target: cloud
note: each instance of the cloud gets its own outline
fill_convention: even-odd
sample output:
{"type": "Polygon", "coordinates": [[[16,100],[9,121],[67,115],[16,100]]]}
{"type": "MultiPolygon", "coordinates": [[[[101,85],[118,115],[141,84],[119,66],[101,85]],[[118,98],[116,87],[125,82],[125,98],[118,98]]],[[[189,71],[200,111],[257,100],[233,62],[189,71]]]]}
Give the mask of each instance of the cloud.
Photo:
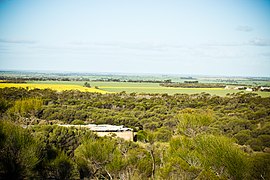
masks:
{"type": "Polygon", "coordinates": [[[262,38],[254,38],[250,40],[245,42],[212,42],[204,44],[201,44],[201,46],[210,47],[223,47],[221,46],[227,47],[240,46],[238,47],[251,46],[270,46],[270,39],[262,38]]]}
{"type": "Polygon", "coordinates": [[[253,28],[249,26],[239,26],[235,29],[238,31],[246,32],[250,32],[253,31],[253,28]]]}
{"type": "Polygon", "coordinates": [[[38,41],[27,40],[13,39],[0,39],[0,43],[4,43],[15,44],[36,44],[37,42],[38,41]]]}
{"type": "Polygon", "coordinates": [[[270,46],[270,39],[257,38],[253,38],[255,39],[250,40],[248,44],[250,45],[257,46],[270,46]]]}
{"type": "Polygon", "coordinates": [[[245,45],[245,43],[241,43],[231,42],[215,42],[211,43],[201,44],[201,46],[204,46],[209,47],[207,46],[212,47],[222,47],[222,46],[226,47],[241,46],[245,45]]]}
{"type": "Polygon", "coordinates": [[[155,42],[70,42],[71,45],[79,46],[84,47],[106,48],[123,49],[133,50],[148,51],[153,51],[162,52],[167,51],[173,48],[174,49],[178,48],[182,48],[184,47],[183,45],[168,43],[170,44],[165,43],[155,42]]]}
{"type": "Polygon", "coordinates": [[[90,42],[76,42],[71,44],[74,44],[72,45],[85,46],[94,47],[101,48],[99,47],[105,48],[103,47],[110,48],[123,48],[128,49],[145,50],[161,50],[163,47],[159,44],[146,43],[140,42],[135,43],[129,42],[131,43],[125,42],[90,42]]]}
{"type": "Polygon", "coordinates": [[[266,53],[262,53],[260,54],[264,57],[268,57],[269,59],[270,55],[270,52],[264,52],[266,53]]]}

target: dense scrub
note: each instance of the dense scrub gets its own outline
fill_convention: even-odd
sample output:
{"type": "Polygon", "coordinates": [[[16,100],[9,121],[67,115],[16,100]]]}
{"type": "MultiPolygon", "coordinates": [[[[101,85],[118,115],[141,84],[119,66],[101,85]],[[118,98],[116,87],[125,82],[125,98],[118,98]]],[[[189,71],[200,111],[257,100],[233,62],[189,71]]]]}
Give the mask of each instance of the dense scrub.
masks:
{"type": "Polygon", "coordinates": [[[235,137],[240,145],[250,145],[253,150],[260,151],[269,146],[270,138],[270,98],[262,98],[254,94],[243,94],[245,93],[232,94],[225,97],[213,96],[204,93],[191,95],[182,94],[178,94],[171,96],[164,94],[128,94],[124,93],[116,94],[103,94],[74,91],[65,91],[60,93],[52,90],[31,90],[12,88],[8,89],[0,89],[0,105],[3,118],[7,118],[26,125],[35,124],[49,124],[56,120],[59,122],[76,124],[75,122],[95,123],[99,124],[103,123],[121,125],[134,128],[135,131],[144,130],[148,130],[157,132],[166,129],[175,134],[186,124],[186,132],[181,132],[185,135],[199,131],[213,132],[230,137],[235,137]],[[193,132],[190,132],[191,126],[197,126],[193,132]]]}
{"type": "Polygon", "coordinates": [[[1,157],[0,166],[0,177],[9,177],[13,174],[20,178],[33,177],[61,179],[76,179],[85,177],[92,178],[123,179],[145,179],[149,178],[160,179],[262,179],[269,179],[270,165],[269,145],[270,139],[270,98],[262,98],[254,94],[246,94],[242,93],[232,94],[225,97],[213,96],[204,93],[191,95],[181,94],[170,96],[166,94],[128,94],[124,93],[114,94],[103,94],[74,91],[55,92],[49,89],[43,90],[36,89],[31,90],[12,88],[0,89],[0,100],[1,124],[0,132],[1,144],[1,154],[10,154],[10,150],[15,147],[17,152],[24,152],[9,156],[1,157]],[[90,123],[103,123],[128,126],[137,131],[137,138],[140,143],[128,142],[114,138],[100,138],[90,132],[83,129],[67,128],[51,125],[56,123],[71,123],[75,124],[90,123]],[[16,169],[8,168],[5,162],[9,162],[9,167],[16,167],[16,169]],[[28,145],[31,149],[25,149],[28,145]],[[12,173],[15,170],[17,174],[12,173]],[[25,129],[18,126],[26,127],[25,129]]]}

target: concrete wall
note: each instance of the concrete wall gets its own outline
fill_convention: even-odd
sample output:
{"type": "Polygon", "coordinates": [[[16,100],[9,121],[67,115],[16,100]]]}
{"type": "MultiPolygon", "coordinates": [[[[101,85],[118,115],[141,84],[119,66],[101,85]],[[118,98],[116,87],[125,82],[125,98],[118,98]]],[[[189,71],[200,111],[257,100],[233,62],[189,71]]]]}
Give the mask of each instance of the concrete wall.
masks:
{"type": "Polygon", "coordinates": [[[98,134],[97,135],[102,137],[105,136],[111,136],[112,134],[116,134],[116,136],[122,138],[126,140],[133,141],[133,139],[134,133],[131,131],[126,131],[122,132],[94,132],[98,134]]]}

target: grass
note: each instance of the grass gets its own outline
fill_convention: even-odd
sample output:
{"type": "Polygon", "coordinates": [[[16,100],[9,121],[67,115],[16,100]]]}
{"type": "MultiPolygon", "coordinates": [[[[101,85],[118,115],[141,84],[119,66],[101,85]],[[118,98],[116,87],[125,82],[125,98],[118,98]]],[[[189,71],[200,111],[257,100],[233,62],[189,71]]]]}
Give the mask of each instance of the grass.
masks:
{"type": "MultiPolygon", "coordinates": [[[[225,96],[229,93],[234,93],[241,92],[238,90],[232,90],[220,88],[183,88],[163,87],[156,83],[142,83],[120,82],[89,82],[92,87],[98,86],[99,89],[82,87],[85,82],[81,81],[31,81],[26,84],[0,83],[0,88],[9,87],[18,87],[27,88],[25,87],[32,88],[38,88],[42,89],[49,88],[59,91],[68,90],[78,90],[86,92],[115,93],[124,91],[128,93],[136,92],[137,93],[158,93],[162,94],[166,93],[171,95],[176,93],[193,94],[200,93],[204,92],[212,95],[225,96]]],[[[270,92],[255,92],[259,95],[263,97],[270,97],[270,92]]]]}
{"type": "MultiPolygon", "coordinates": [[[[234,93],[241,92],[238,90],[230,90],[219,88],[178,88],[162,87],[158,88],[152,87],[121,87],[123,88],[115,87],[100,87],[100,89],[111,92],[120,92],[124,91],[128,93],[136,92],[137,93],[158,93],[162,94],[166,93],[171,95],[174,94],[178,93],[181,94],[195,94],[204,92],[213,95],[222,96],[226,96],[226,94],[230,93],[234,93]]],[[[263,97],[268,97],[270,96],[270,92],[253,92],[263,97]]],[[[249,92],[245,91],[243,92],[247,93],[249,92]]]]}
{"type": "MultiPolygon", "coordinates": [[[[136,92],[137,93],[159,93],[163,94],[166,93],[171,95],[176,93],[191,94],[201,93],[203,92],[208,93],[212,95],[225,96],[229,93],[234,93],[241,92],[238,90],[219,88],[183,88],[163,87],[158,85],[160,84],[156,83],[140,83],[120,82],[91,82],[89,83],[93,86],[97,86],[101,89],[110,92],[120,92],[124,91],[128,93],[136,92]]],[[[270,96],[270,92],[255,92],[262,97],[268,97],[270,96]]],[[[248,91],[243,91],[246,92],[248,91]]]]}

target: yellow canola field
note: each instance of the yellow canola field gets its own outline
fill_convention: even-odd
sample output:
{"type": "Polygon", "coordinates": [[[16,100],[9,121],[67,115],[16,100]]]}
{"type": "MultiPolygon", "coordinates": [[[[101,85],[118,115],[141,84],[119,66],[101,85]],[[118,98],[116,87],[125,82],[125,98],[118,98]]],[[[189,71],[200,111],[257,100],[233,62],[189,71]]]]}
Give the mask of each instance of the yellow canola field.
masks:
{"type": "Polygon", "coordinates": [[[106,91],[94,88],[89,88],[78,85],[72,85],[54,84],[26,84],[8,83],[0,83],[0,88],[5,88],[5,87],[9,88],[10,87],[23,88],[36,89],[34,88],[45,89],[49,89],[47,88],[58,91],[73,90],[78,90],[84,92],[95,92],[104,94],[107,93],[106,91]]]}

